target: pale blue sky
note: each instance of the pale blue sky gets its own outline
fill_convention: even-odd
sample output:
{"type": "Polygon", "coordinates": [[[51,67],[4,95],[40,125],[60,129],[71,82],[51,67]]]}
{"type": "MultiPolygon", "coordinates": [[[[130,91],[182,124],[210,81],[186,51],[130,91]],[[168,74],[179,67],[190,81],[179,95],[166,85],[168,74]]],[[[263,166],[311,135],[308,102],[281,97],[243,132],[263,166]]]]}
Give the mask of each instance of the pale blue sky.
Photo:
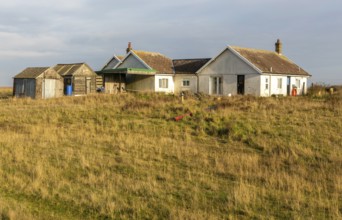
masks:
{"type": "Polygon", "coordinates": [[[342,84],[342,43],[342,0],[336,0],[212,0],[139,0],[112,1],[108,0],[61,0],[57,1],[47,0],[0,0],[0,86],[11,86],[13,76],[29,66],[51,66],[59,63],[86,62],[95,70],[100,69],[113,54],[120,55],[125,53],[127,42],[132,41],[134,49],[160,52],[171,58],[192,58],[211,57],[215,56],[227,45],[273,50],[276,39],[280,38],[283,43],[283,53],[288,57],[313,75],[310,82],[319,82],[329,84],[342,84]]]}

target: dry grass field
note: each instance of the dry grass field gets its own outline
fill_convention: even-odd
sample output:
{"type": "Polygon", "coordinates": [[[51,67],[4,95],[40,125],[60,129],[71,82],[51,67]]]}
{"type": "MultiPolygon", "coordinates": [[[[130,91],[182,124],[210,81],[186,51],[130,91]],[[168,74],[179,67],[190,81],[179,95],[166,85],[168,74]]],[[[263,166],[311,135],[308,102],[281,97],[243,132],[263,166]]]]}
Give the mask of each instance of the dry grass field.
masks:
{"type": "Polygon", "coordinates": [[[151,94],[96,95],[85,97],[66,97],[49,100],[40,100],[4,98],[11,94],[10,89],[0,92],[0,137],[0,219],[342,219],[342,99],[340,94],[320,96],[297,97],[259,98],[247,96],[216,99],[204,96],[187,96],[183,105],[176,96],[151,94]],[[171,118],[189,112],[193,113],[192,117],[188,116],[177,122],[171,118]]]}

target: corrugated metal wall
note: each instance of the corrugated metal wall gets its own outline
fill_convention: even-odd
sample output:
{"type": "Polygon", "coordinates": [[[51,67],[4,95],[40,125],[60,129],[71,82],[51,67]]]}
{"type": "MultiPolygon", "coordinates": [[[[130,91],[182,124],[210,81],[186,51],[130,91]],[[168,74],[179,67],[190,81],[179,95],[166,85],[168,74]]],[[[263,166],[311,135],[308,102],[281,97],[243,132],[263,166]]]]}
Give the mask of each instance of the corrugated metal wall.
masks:
{"type": "Polygon", "coordinates": [[[35,98],[36,90],[36,86],[35,79],[14,79],[15,95],[15,97],[28,97],[35,98]]]}

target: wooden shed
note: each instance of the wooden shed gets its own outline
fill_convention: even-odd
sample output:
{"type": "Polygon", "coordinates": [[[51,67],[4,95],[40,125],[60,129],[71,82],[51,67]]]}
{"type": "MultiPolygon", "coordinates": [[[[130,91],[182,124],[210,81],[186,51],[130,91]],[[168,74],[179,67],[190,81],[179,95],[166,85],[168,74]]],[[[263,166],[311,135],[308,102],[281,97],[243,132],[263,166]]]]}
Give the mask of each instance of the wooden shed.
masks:
{"type": "Polygon", "coordinates": [[[14,77],[13,92],[14,97],[29,97],[37,99],[42,99],[53,98],[63,96],[63,78],[53,69],[49,67],[29,67],[24,70],[20,73],[14,77]]]}
{"type": "Polygon", "coordinates": [[[76,63],[72,64],[57,64],[54,68],[57,72],[59,74],[64,78],[64,94],[70,95],[71,94],[67,94],[67,88],[71,86],[72,90],[72,95],[84,95],[97,92],[96,91],[96,82],[97,74],[93,71],[91,67],[85,63],[76,63]]]}

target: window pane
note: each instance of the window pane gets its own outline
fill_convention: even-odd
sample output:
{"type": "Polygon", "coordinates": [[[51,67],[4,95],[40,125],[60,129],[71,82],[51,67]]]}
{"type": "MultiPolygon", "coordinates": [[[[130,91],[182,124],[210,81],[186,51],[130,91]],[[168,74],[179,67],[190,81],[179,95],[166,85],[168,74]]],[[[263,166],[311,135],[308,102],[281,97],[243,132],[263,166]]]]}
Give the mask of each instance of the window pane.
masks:
{"type": "Polygon", "coordinates": [[[298,79],[296,79],[296,84],[297,88],[300,88],[300,80],[298,79]]]}
{"type": "Polygon", "coordinates": [[[190,86],[190,81],[188,80],[183,80],[183,81],[182,85],[185,86],[190,86]]]}
{"type": "Polygon", "coordinates": [[[282,78],[278,78],[278,89],[282,89],[282,78]]]}
{"type": "Polygon", "coordinates": [[[166,78],[162,79],[159,79],[159,88],[168,88],[168,79],[164,79],[166,78]]]}
{"type": "Polygon", "coordinates": [[[162,79],[159,79],[159,88],[162,88],[162,79]]]}

